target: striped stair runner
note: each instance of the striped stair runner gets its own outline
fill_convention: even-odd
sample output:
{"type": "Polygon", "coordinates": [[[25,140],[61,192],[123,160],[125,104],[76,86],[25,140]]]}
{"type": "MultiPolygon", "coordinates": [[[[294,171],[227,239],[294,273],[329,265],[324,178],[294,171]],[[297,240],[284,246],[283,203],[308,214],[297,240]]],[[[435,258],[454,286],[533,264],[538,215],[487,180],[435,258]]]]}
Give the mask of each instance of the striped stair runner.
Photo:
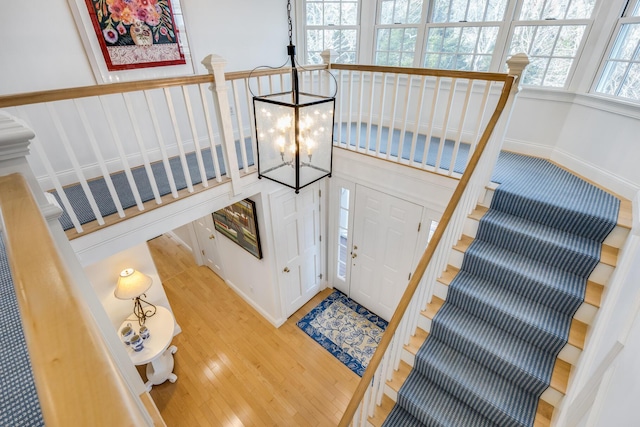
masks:
{"type": "Polygon", "coordinates": [[[616,198],[542,159],[502,152],[492,180],[501,184],[495,192],[489,211],[482,217],[475,239],[466,252],[459,272],[450,284],[445,303],[433,318],[429,335],[415,356],[414,367],[398,392],[397,402],[383,426],[533,426],[539,398],[549,386],[557,355],[567,342],[573,316],[584,300],[587,279],[599,261],[602,242],[616,224],[619,202],[616,198]]]}

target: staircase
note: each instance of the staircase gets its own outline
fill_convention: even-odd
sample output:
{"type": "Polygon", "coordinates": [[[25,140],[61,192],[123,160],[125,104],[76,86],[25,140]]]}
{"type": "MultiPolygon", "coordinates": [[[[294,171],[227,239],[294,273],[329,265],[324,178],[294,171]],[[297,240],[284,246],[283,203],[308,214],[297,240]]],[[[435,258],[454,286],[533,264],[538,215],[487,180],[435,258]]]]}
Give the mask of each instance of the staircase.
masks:
{"type": "MultiPolygon", "coordinates": [[[[584,347],[588,329],[600,305],[604,289],[616,265],[618,250],[624,243],[631,227],[631,206],[627,200],[621,203],[617,224],[602,243],[599,261],[581,258],[576,268],[564,266],[569,247],[551,248],[552,237],[533,243],[534,250],[528,252],[522,248],[529,236],[516,229],[506,231],[495,227],[493,217],[506,214],[490,208],[497,185],[492,183],[487,189],[485,198],[467,218],[462,238],[451,251],[449,264],[435,285],[432,301],[420,315],[415,333],[404,347],[399,366],[385,386],[382,402],[368,422],[375,426],[385,426],[430,425],[456,426],[479,425],[550,426],[554,409],[566,393],[572,369],[576,364],[584,347]],[[509,269],[508,262],[532,262],[528,257],[534,257],[537,268],[546,268],[539,276],[573,276],[580,269],[587,271],[582,283],[574,286],[576,292],[563,289],[551,290],[551,296],[538,296],[540,283],[527,283],[526,289],[502,294],[495,289],[504,285],[498,280],[483,280],[469,285],[468,270],[473,270],[470,259],[477,257],[486,241],[492,241],[490,251],[504,251],[499,263],[491,265],[483,274],[500,278],[501,271],[509,269]],[[471,324],[474,333],[465,335],[441,325],[445,317],[461,324],[471,324]],[[509,347],[518,351],[498,350],[490,341],[495,339],[511,341],[509,347]],[[554,319],[551,327],[539,319],[554,319]],[[431,333],[431,342],[422,348],[431,333]],[[518,401],[518,409],[513,409],[513,401],[518,401]],[[418,413],[421,421],[408,413],[418,413]],[[442,309],[447,299],[453,302],[442,309]],[[399,398],[403,405],[393,405],[399,398]],[[548,366],[541,368],[546,357],[548,366]],[[577,293],[574,298],[567,297],[571,293],[577,293]],[[404,384],[400,399],[398,393],[404,384]]],[[[544,234],[550,232],[548,227],[517,218],[510,218],[509,223],[544,234]]],[[[579,220],[569,220],[563,212],[552,221],[558,228],[580,228],[579,220]]],[[[521,201],[522,216],[547,215],[521,201]]],[[[561,241],[577,239],[563,230],[561,241]]]]}

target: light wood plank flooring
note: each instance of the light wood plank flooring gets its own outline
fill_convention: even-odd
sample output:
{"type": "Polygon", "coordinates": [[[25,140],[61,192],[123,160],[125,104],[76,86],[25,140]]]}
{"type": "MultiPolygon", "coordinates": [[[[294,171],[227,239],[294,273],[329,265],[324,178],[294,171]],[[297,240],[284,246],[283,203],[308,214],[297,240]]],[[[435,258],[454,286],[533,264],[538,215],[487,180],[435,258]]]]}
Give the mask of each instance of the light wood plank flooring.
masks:
{"type": "Polygon", "coordinates": [[[176,318],[183,331],[172,341],[178,348],[175,359],[176,384],[166,383],[153,387],[151,394],[168,426],[336,426],[360,378],[300,330],[295,323],[330,293],[330,289],[323,291],[277,329],[262,317],[207,267],[198,267],[187,250],[165,235],[148,242],[150,249],[176,318]]]}

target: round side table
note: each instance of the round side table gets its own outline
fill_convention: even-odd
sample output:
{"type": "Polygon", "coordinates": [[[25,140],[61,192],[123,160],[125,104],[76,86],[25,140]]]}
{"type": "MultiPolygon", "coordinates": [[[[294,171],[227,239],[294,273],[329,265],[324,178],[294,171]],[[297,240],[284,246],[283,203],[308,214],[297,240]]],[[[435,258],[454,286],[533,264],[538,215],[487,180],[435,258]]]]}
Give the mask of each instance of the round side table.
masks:
{"type": "MultiPolygon", "coordinates": [[[[173,337],[175,319],[169,310],[158,305],[155,315],[146,319],[145,325],[149,330],[150,334],[149,338],[143,341],[144,347],[141,351],[135,352],[130,345],[127,345],[127,351],[132,362],[136,365],[146,365],[146,373],[148,381],[144,384],[150,392],[152,386],[161,384],[167,380],[173,383],[177,380],[177,376],[172,373],[174,365],[173,354],[177,351],[177,347],[170,344],[173,337]]],[[[136,320],[125,319],[118,330],[119,331],[129,323],[137,335],[139,331],[140,326],[136,320]]]]}

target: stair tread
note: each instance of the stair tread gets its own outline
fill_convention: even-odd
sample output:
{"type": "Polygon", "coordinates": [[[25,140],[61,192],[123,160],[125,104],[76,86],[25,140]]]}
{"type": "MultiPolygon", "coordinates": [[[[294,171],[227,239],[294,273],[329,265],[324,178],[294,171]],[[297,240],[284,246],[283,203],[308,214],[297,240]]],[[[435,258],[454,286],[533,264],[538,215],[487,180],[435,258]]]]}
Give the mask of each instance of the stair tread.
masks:
{"type": "Polygon", "coordinates": [[[458,273],[450,287],[446,300],[485,321],[539,347],[550,345],[555,349],[563,345],[564,338],[568,330],[572,316],[532,300],[518,293],[504,288],[501,283],[480,278],[463,270],[458,273]]]}
{"type": "MultiPolygon", "coordinates": [[[[616,267],[617,263],[617,259],[619,250],[611,246],[603,244],[600,259],[600,263],[613,267],[616,267]]],[[[475,240],[473,237],[466,235],[462,235],[461,239],[452,247],[456,250],[460,252],[465,253],[471,244],[475,240]]]]}
{"type": "MultiPolygon", "coordinates": [[[[584,347],[588,325],[576,319],[572,319],[571,325],[569,331],[568,344],[572,345],[582,350],[584,349],[584,347]]],[[[445,301],[435,296],[434,296],[431,303],[429,303],[425,309],[420,313],[431,321],[440,308],[441,308],[445,301]]]]}
{"type": "Polygon", "coordinates": [[[431,336],[428,347],[423,347],[418,356],[420,360],[418,372],[428,378],[444,390],[464,401],[469,405],[478,409],[482,408],[487,411],[482,414],[497,423],[505,422],[508,420],[522,422],[527,417],[519,410],[528,407],[532,412],[537,404],[538,398],[534,392],[525,390],[514,383],[510,377],[505,377],[484,366],[477,361],[451,347],[446,343],[431,336]],[[525,406],[513,406],[514,401],[525,406]]]}
{"type": "MultiPolygon", "coordinates": [[[[592,305],[598,308],[600,307],[602,295],[604,290],[604,286],[596,283],[592,281],[588,281],[587,283],[585,295],[585,303],[592,305]]],[[[447,265],[446,269],[438,279],[439,282],[445,285],[449,286],[454,277],[456,276],[460,269],[451,265],[447,265]]]]}
{"type": "Polygon", "coordinates": [[[396,403],[387,395],[383,394],[380,405],[376,405],[374,409],[374,415],[367,418],[370,424],[375,427],[380,427],[391,411],[396,403]]]}
{"type": "Polygon", "coordinates": [[[486,279],[502,281],[506,287],[529,298],[568,314],[578,309],[583,298],[586,282],[585,278],[551,265],[508,250],[481,240],[476,240],[471,247],[465,251],[462,268],[475,275],[486,279]],[[506,276],[512,279],[507,282],[503,281],[506,276]]]}
{"type": "MultiPolygon", "coordinates": [[[[565,394],[568,386],[569,377],[572,367],[571,363],[558,359],[556,359],[551,378],[550,387],[558,391],[563,394],[565,394]]],[[[422,345],[429,334],[420,328],[416,328],[423,333],[416,332],[416,335],[412,336],[409,344],[405,346],[406,350],[415,357],[418,350],[422,345]]],[[[401,379],[403,383],[406,377],[401,379]]]]}
{"type": "MultiPolygon", "coordinates": [[[[531,343],[477,317],[454,305],[445,305],[439,312],[433,323],[430,333],[430,339],[435,339],[442,342],[454,350],[465,353],[465,357],[519,383],[519,386],[532,391],[537,390],[544,391],[544,385],[551,375],[553,368],[552,362],[556,359],[555,354],[543,350],[531,343]]],[[[416,357],[420,359],[422,351],[427,351],[424,346],[416,357]]]]}

